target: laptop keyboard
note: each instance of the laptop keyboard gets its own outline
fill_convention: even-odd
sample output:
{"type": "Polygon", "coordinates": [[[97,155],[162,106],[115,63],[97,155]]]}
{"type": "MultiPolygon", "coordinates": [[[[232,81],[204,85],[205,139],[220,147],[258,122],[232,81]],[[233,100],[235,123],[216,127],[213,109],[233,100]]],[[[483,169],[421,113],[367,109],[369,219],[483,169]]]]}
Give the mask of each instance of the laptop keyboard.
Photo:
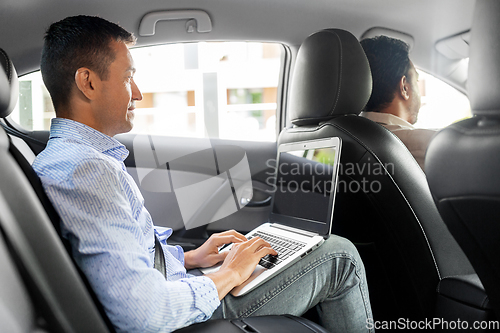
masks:
{"type": "Polygon", "coordinates": [[[268,242],[272,247],[272,248],[278,252],[278,256],[271,255],[267,255],[260,260],[259,265],[265,268],[270,269],[274,267],[294,254],[305,246],[307,244],[300,242],[284,237],[270,234],[265,232],[260,231],[252,234],[248,239],[250,239],[257,236],[268,242]]]}

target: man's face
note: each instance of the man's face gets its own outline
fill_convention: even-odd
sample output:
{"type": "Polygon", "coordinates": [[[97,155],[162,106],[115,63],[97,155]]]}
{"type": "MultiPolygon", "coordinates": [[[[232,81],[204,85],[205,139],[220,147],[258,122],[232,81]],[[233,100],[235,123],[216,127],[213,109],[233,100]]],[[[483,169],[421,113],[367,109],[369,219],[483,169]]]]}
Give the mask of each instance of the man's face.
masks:
{"type": "Polygon", "coordinates": [[[418,74],[412,62],[410,62],[411,66],[410,70],[408,72],[408,79],[410,83],[411,91],[408,107],[409,109],[409,123],[415,124],[418,118],[418,114],[421,106],[421,99],[420,92],[418,84],[418,74]]]}
{"type": "Polygon", "coordinates": [[[133,76],[135,72],[134,63],[127,46],[121,42],[112,42],[112,46],[115,52],[115,61],[109,66],[107,80],[101,81],[102,87],[99,97],[96,102],[95,117],[100,127],[100,131],[110,136],[128,132],[132,129],[134,116],[135,102],[142,100],[142,95],[134,81],[133,76]]]}

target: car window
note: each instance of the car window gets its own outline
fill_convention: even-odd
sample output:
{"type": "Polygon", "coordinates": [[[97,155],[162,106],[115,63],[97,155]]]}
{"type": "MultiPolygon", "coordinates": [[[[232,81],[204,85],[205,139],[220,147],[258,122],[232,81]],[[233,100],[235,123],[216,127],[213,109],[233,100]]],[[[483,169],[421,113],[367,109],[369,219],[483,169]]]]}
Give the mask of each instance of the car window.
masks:
{"type": "Polygon", "coordinates": [[[414,126],[418,128],[439,129],[447,126],[457,121],[472,117],[468,98],[464,94],[441,80],[421,70],[417,70],[419,77],[419,87],[421,95],[421,107],[419,112],[418,119],[414,126]]]}
{"type": "MultiPolygon", "coordinates": [[[[253,141],[276,141],[276,117],[278,86],[284,52],[284,45],[273,43],[241,42],[198,42],[161,45],[131,49],[137,71],[134,78],[143,95],[143,100],[136,103],[133,133],[189,137],[206,137],[253,141]]],[[[39,71],[20,77],[20,97],[18,105],[12,116],[15,121],[28,130],[49,130],[51,120],[55,115],[49,94],[45,88],[39,71]]]]}

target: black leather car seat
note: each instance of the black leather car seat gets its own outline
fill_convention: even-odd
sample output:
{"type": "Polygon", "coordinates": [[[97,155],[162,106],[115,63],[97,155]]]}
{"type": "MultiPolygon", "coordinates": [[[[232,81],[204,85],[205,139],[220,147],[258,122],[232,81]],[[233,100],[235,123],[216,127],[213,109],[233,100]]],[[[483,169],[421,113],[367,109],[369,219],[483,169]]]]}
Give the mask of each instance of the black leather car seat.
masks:
{"type": "Polygon", "coordinates": [[[440,131],[432,141],[427,151],[425,168],[431,190],[438,208],[447,226],[470,260],[486,290],[498,319],[500,316],[500,147],[500,2],[477,0],[471,31],[469,72],[467,86],[468,95],[474,117],[454,124],[440,131]]]}
{"type": "Polygon", "coordinates": [[[329,29],[317,32],[306,39],[298,52],[289,101],[291,126],[280,132],[279,144],[336,136],[342,139],[341,165],[332,232],[350,239],[357,247],[365,264],[371,301],[375,320],[385,320],[403,318],[420,319],[433,316],[438,281],[447,276],[474,273],[467,259],[445,226],[432,199],[424,173],[402,142],[386,128],[358,115],[368,100],[371,93],[371,74],[366,57],[357,39],[349,32],[337,29],[329,29]]]}

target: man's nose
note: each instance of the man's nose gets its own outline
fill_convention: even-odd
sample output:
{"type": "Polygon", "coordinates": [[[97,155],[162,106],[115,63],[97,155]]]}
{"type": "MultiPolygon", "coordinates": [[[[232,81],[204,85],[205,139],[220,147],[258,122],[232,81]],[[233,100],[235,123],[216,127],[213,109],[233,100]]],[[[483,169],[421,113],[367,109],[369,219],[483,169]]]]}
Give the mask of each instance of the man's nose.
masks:
{"type": "Polygon", "coordinates": [[[134,100],[141,101],[143,98],[142,94],[135,82],[136,81],[132,81],[132,100],[134,100]]]}

